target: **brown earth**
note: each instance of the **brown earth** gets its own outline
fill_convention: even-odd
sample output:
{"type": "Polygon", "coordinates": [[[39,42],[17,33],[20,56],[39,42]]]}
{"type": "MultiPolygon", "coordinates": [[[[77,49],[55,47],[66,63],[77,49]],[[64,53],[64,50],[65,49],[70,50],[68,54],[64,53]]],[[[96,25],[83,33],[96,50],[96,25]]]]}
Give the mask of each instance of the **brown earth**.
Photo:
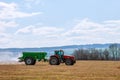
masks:
{"type": "Polygon", "coordinates": [[[0,65],[0,80],[120,80],[120,61],[77,61],[75,65],[71,66],[66,66],[65,64],[61,64],[57,66],[52,66],[50,65],[46,62],[38,62],[36,65],[32,66],[27,66],[24,64],[13,64],[7,65],[9,64],[5,65],[5,64],[0,65]]]}

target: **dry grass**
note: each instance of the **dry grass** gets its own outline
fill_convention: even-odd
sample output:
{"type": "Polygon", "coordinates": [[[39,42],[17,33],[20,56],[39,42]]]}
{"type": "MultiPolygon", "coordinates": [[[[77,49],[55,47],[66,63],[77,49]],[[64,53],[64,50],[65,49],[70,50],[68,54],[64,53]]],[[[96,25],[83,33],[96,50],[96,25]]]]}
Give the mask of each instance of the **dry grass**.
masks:
{"type": "Polygon", "coordinates": [[[37,63],[35,66],[27,66],[23,64],[9,65],[0,65],[0,80],[120,80],[120,61],[77,61],[77,63],[73,66],[67,66],[64,64],[62,64],[58,66],[53,66],[49,65],[46,61],[46,63],[42,62],[37,63]]]}

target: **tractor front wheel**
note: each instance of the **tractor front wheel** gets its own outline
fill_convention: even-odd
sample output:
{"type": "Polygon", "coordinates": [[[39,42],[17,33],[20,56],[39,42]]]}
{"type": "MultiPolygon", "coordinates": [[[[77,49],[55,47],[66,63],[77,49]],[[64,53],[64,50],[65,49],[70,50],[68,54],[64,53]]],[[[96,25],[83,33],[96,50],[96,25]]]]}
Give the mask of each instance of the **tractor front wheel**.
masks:
{"type": "Polygon", "coordinates": [[[70,59],[66,59],[65,62],[66,65],[73,65],[74,64],[72,60],[70,59]]]}
{"type": "Polygon", "coordinates": [[[49,64],[52,65],[59,65],[59,60],[55,57],[51,57],[50,61],[49,59],[49,64]]]}

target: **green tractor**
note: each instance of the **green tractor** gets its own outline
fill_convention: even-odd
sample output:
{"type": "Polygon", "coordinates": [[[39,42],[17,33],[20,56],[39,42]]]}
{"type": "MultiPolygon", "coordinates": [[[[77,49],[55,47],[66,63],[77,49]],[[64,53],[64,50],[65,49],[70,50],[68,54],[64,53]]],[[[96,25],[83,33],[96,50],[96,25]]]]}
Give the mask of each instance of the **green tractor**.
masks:
{"type": "Polygon", "coordinates": [[[61,63],[65,63],[67,65],[74,65],[72,64],[76,63],[75,57],[73,56],[64,55],[64,51],[62,50],[56,50],[54,53],[54,55],[51,55],[49,60],[49,64],[52,65],[59,65],[61,63]]]}

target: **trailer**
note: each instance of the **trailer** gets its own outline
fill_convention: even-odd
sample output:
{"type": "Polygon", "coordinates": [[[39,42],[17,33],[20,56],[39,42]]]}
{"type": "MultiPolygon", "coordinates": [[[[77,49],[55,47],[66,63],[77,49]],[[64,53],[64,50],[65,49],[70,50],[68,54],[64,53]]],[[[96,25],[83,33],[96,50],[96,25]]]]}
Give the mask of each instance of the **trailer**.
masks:
{"type": "Polygon", "coordinates": [[[45,52],[23,52],[22,55],[23,53],[22,57],[17,58],[19,59],[19,62],[25,62],[26,65],[35,65],[36,61],[41,61],[42,60],[46,61],[47,60],[46,57],[47,53],[45,52]]]}

